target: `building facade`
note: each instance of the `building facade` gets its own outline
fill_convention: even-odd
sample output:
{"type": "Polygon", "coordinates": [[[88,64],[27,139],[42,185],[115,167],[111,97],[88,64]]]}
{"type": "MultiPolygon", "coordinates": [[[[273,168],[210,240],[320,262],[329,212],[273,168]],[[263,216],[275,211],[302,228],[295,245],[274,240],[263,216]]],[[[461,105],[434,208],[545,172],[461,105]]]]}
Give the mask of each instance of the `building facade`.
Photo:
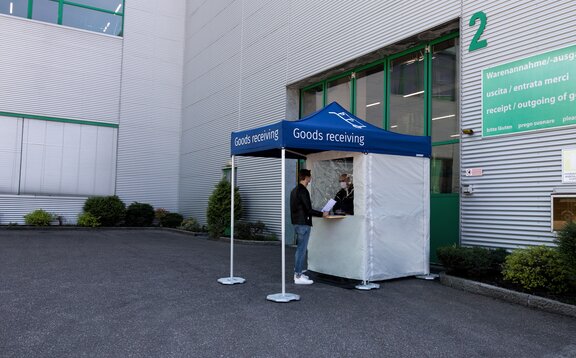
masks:
{"type": "MultiPolygon", "coordinates": [[[[39,207],[67,215],[72,223],[87,195],[118,194],[125,202],[142,201],[204,221],[208,198],[230,160],[230,132],[302,117],[334,101],[373,124],[394,132],[432,136],[433,150],[431,162],[431,248],[454,243],[509,248],[553,243],[553,222],[571,217],[575,203],[569,196],[576,193],[575,124],[576,119],[574,41],[576,24],[570,19],[576,8],[573,1],[442,1],[336,1],[176,0],[80,1],[123,21],[105,21],[88,28],[68,14],[63,1],[53,25],[26,8],[26,17],[0,7],[0,28],[6,36],[0,40],[3,55],[0,65],[5,80],[0,83],[0,151],[3,171],[0,175],[0,223],[21,222],[24,214],[39,207]]],[[[237,180],[243,199],[246,221],[262,221],[275,232],[280,232],[280,161],[260,158],[239,158],[236,164],[237,180]]],[[[295,184],[296,163],[291,163],[286,180],[295,184]]]]}

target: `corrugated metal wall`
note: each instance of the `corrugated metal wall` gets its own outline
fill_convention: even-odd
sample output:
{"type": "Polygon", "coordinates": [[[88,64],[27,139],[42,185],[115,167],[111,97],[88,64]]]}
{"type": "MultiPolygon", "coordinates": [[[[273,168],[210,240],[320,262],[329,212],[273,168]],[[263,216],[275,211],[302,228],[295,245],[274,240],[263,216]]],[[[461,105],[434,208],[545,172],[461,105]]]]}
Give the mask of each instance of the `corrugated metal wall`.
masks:
{"type": "Polygon", "coordinates": [[[122,38],[114,37],[0,14],[0,71],[3,75],[0,84],[0,111],[45,116],[118,123],[122,48],[122,38]]]}
{"type": "MultiPolygon", "coordinates": [[[[162,1],[158,0],[131,0],[126,2],[124,32],[125,38],[111,36],[0,14],[0,72],[2,76],[0,83],[0,112],[120,124],[118,130],[114,129],[114,141],[118,141],[117,152],[115,143],[102,152],[106,155],[111,149],[117,157],[117,169],[112,188],[128,204],[134,201],[144,202],[173,211],[178,211],[179,143],[181,130],[185,0],[162,1]]],[[[71,215],[68,223],[73,223],[86,197],[67,199],[49,193],[53,196],[0,196],[1,225],[10,221],[22,223],[24,214],[40,207],[71,215]]]]}
{"type": "Polygon", "coordinates": [[[550,229],[550,195],[555,188],[561,187],[561,148],[575,143],[576,127],[560,128],[551,130],[526,132],[521,134],[482,138],[481,107],[481,87],[482,69],[506,62],[574,44],[576,3],[570,0],[552,1],[493,1],[464,1],[461,28],[462,53],[461,60],[461,116],[462,128],[474,128],[475,135],[462,138],[462,185],[473,184],[474,194],[461,197],[461,240],[463,244],[493,246],[512,248],[525,245],[550,244],[554,237],[550,229]],[[468,53],[468,46],[477,29],[468,26],[469,18],[478,10],[487,14],[487,26],[482,37],[488,41],[488,47],[468,53]],[[466,168],[483,168],[483,177],[467,177],[463,174],[466,168]]]}
{"type": "MultiPolygon", "coordinates": [[[[119,115],[122,45],[122,39],[81,30],[4,15],[0,15],[0,71],[2,79],[0,83],[0,111],[22,114],[110,123],[119,123],[119,115]]],[[[25,195],[0,195],[0,224],[17,223],[24,223],[23,215],[40,208],[63,215],[67,223],[74,224],[86,198],[82,197],[41,196],[25,195]]],[[[9,118],[8,121],[16,121],[16,118],[9,118]]],[[[10,164],[5,162],[1,166],[10,164]]]]}
{"type": "Polygon", "coordinates": [[[117,183],[116,192],[128,204],[135,201],[150,203],[156,208],[162,207],[172,211],[178,211],[179,144],[182,109],[182,90],[184,39],[185,0],[162,1],[156,0],[126,0],[122,66],[122,78],[118,156],[117,183]]]}
{"type": "Polygon", "coordinates": [[[41,196],[15,195],[1,195],[0,198],[0,224],[5,225],[13,223],[24,224],[24,215],[29,213],[34,210],[38,209],[42,209],[46,211],[62,217],[64,225],[76,224],[78,213],[82,212],[83,205],[87,197],[41,196]]]}
{"type": "MultiPolygon", "coordinates": [[[[425,1],[354,2],[350,1],[241,1],[209,1],[189,0],[187,10],[184,88],[180,207],[183,212],[204,221],[208,198],[221,175],[222,168],[229,159],[230,132],[268,124],[288,117],[293,118],[298,106],[293,93],[286,87],[308,77],[456,18],[460,11],[460,1],[447,1],[441,6],[425,1]]],[[[245,218],[251,221],[261,220],[278,232],[280,227],[279,160],[269,159],[238,158],[238,183],[244,200],[245,218]]],[[[296,183],[292,162],[286,186],[291,187],[296,183]]]]}

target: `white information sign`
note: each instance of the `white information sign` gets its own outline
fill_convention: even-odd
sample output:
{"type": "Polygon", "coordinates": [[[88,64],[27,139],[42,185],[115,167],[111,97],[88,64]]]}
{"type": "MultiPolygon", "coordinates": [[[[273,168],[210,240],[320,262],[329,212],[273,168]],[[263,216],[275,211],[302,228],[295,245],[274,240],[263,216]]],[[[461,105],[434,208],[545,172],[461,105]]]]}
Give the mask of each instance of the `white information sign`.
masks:
{"type": "Polygon", "coordinates": [[[576,148],[567,148],[562,150],[562,183],[576,183],[576,148]]]}

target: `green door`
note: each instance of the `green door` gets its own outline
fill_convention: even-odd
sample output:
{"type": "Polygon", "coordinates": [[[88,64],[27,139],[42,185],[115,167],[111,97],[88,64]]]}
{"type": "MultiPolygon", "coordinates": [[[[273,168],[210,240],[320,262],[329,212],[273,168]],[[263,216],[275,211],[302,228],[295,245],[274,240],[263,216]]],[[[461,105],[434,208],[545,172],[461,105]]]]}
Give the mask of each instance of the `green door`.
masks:
{"type": "Polygon", "coordinates": [[[429,89],[430,93],[428,110],[429,116],[428,127],[432,142],[432,156],[430,164],[431,168],[430,176],[431,180],[430,225],[430,263],[438,263],[436,252],[438,247],[451,245],[459,243],[459,229],[460,157],[460,137],[459,114],[457,100],[459,88],[457,84],[458,52],[458,38],[453,38],[433,43],[430,50],[432,55],[430,60],[429,89]]]}
{"type": "Polygon", "coordinates": [[[438,247],[453,245],[459,242],[459,194],[431,194],[430,232],[430,263],[438,263],[436,252],[438,247]]]}

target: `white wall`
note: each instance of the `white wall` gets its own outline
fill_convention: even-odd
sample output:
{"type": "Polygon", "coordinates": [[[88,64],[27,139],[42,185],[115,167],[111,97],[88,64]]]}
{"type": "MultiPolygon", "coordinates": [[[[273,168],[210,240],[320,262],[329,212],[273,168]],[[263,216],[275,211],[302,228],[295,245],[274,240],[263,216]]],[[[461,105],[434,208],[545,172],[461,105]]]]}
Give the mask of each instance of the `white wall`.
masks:
{"type": "Polygon", "coordinates": [[[162,1],[158,0],[132,0],[126,2],[123,46],[120,118],[118,153],[117,192],[127,205],[135,201],[150,203],[156,208],[162,207],[172,211],[178,211],[179,145],[181,118],[184,36],[185,0],[162,1]]]}
{"type": "MultiPolygon", "coordinates": [[[[19,128],[35,128],[30,138],[35,149],[43,142],[45,151],[31,158],[31,166],[23,168],[33,182],[24,182],[23,190],[29,184],[39,184],[44,190],[35,190],[29,195],[20,190],[20,195],[13,195],[14,172],[10,176],[10,185],[7,184],[8,174],[1,177],[11,192],[0,193],[0,224],[11,222],[22,223],[24,214],[41,207],[65,215],[67,223],[74,223],[86,197],[82,195],[87,190],[64,194],[55,187],[71,180],[67,172],[74,158],[74,150],[67,147],[64,158],[58,150],[71,142],[60,134],[73,132],[82,127],[81,134],[86,134],[83,144],[94,143],[96,150],[80,162],[78,178],[83,178],[95,170],[99,174],[81,183],[79,187],[92,186],[92,194],[112,194],[116,192],[127,205],[136,200],[174,211],[178,210],[179,143],[181,124],[185,1],[131,0],[126,2],[124,32],[124,38],[4,15],[0,15],[0,94],[0,114],[4,130],[20,120],[19,128]],[[62,170],[54,172],[52,167],[43,172],[41,165],[46,161],[62,160],[62,170]],[[97,123],[117,124],[119,128],[92,126],[97,123]],[[44,119],[57,120],[48,124],[44,119]],[[35,118],[22,120],[18,116],[35,118]],[[69,198],[68,194],[81,195],[69,198]],[[65,141],[58,144],[58,138],[65,141]]],[[[0,168],[14,168],[14,149],[14,145],[0,146],[0,168]]],[[[76,149],[81,156],[85,144],[76,149]]]]}

